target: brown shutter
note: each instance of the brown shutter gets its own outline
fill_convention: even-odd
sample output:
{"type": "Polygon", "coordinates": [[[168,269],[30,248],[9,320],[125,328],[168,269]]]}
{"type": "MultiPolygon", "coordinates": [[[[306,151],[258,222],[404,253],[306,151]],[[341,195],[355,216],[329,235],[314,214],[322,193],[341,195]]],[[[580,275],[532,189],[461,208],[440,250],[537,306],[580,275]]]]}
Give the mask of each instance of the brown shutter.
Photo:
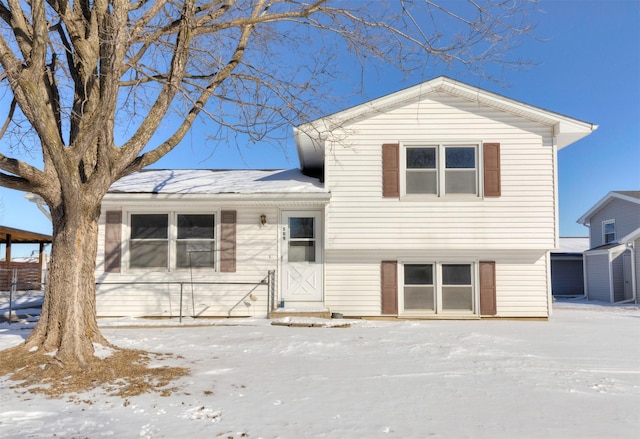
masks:
{"type": "Polygon", "coordinates": [[[479,262],[480,304],[480,311],[481,315],[497,315],[496,298],[496,277],[495,262],[479,262]]]}
{"type": "Polygon", "coordinates": [[[398,303],[397,299],[398,293],[398,282],[397,261],[381,261],[381,308],[382,314],[387,314],[398,315],[398,303]]]}
{"type": "Polygon", "coordinates": [[[105,243],[104,266],[104,272],[120,273],[121,269],[121,247],[122,215],[122,211],[106,211],[105,230],[105,243]]]}
{"type": "Polygon", "coordinates": [[[400,197],[399,180],[400,177],[399,172],[399,144],[382,144],[382,165],[383,197],[400,197]]]}
{"type": "Polygon", "coordinates": [[[484,167],[484,196],[489,197],[497,197],[501,196],[501,180],[500,157],[500,143],[486,143],[483,145],[484,167]]]}
{"type": "Polygon", "coordinates": [[[236,211],[221,211],[221,229],[220,252],[220,272],[236,272],[236,211]]]}

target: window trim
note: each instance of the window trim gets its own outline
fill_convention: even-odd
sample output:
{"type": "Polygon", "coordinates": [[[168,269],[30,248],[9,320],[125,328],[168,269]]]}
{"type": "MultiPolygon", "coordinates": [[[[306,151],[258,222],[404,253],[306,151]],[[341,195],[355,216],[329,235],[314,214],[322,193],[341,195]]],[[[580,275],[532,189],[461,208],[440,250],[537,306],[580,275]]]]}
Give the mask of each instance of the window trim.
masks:
{"type": "Polygon", "coordinates": [[[472,141],[434,142],[425,141],[421,142],[400,142],[399,157],[400,199],[410,199],[445,200],[449,199],[458,200],[463,199],[472,200],[482,199],[484,191],[484,182],[483,165],[484,161],[483,152],[483,143],[479,141],[472,141]],[[407,193],[407,172],[410,172],[407,167],[407,148],[428,148],[432,147],[436,149],[436,169],[437,189],[436,194],[419,194],[407,193]],[[475,193],[446,193],[446,149],[456,147],[474,147],[475,153],[475,193]]]}
{"type": "Polygon", "coordinates": [[[609,244],[615,242],[616,240],[616,223],[615,219],[610,219],[602,221],[602,241],[603,245],[609,244]],[[609,241],[607,241],[607,237],[608,233],[606,233],[605,229],[607,225],[609,225],[612,224],[613,226],[613,238],[609,241]]]}
{"type": "Polygon", "coordinates": [[[191,270],[195,272],[217,273],[220,272],[220,230],[221,224],[220,220],[221,216],[220,210],[186,209],[182,210],[170,209],[157,210],[132,210],[123,212],[126,222],[123,226],[123,244],[122,265],[125,271],[131,273],[144,273],[148,272],[159,273],[188,272],[191,270]],[[163,214],[168,215],[168,244],[167,248],[168,254],[167,259],[168,263],[166,268],[154,267],[141,268],[135,267],[132,268],[130,264],[131,250],[130,246],[131,240],[131,230],[132,216],[139,215],[152,215],[155,214],[163,214]],[[206,267],[196,267],[188,268],[177,267],[178,219],[178,215],[213,215],[214,221],[214,265],[212,268],[206,267]]]}
{"type": "Polygon", "coordinates": [[[399,259],[397,263],[397,286],[398,316],[403,317],[440,316],[444,317],[449,316],[480,316],[479,309],[480,300],[479,295],[480,290],[479,283],[479,264],[478,260],[461,259],[451,259],[407,258],[405,259],[399,259]],[[404,305],[404,266],[415,264],[432,264],[434,267],[433,280],[434,292],[434,310],[405,310],[404,305]],[[447,264],[462,265],[470,265],[471,273],[471,298],[472,296],[471,310],[444,310],[442,307],[442,289],[443,285],[442,266],[447,264]]]}

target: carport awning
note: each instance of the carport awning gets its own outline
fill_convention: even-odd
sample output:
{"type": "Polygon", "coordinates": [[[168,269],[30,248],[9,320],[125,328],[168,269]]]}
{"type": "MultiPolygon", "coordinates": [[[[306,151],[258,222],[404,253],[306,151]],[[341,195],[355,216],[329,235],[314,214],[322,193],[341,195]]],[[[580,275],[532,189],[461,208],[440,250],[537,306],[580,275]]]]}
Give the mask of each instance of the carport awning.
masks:
{"type": "Polygon", "coordinates": [[[44,244],[52,242],[52,237],[48,235],[4,226],[0,226],[0,243],[6,244],[8,242],[15,244],[44,244]]]}

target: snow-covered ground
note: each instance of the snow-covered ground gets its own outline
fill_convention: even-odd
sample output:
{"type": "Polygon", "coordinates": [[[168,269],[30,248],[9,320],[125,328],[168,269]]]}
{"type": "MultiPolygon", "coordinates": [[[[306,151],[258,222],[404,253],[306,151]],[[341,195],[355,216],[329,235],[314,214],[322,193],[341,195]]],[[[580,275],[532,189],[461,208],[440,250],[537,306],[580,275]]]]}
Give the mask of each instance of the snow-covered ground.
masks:
{"type": "MultiPolygon", "coordinates": [[[[115,319],[101,321],[103,333],[119,346],[177,354],[170,364],[190,367],[191,375],[176,382],[179,390],[166,398],[154,393],[123,399],[96,390],[71,398],[49,399],[23,390],[11,390],[12,382],[0,377],[0,437],[21,438],[316,438],[640,438],[640,307],[608,306],[577,302],[557,303],[551,321],[348,321],[350,328],[273,326],[269,320],[245,319],[184,321],[182,327],[149,326],[147,320],[115,319]]],[[[0,350],[17,344],[27,336],[29,324],[0,324],[0,350]]]]}

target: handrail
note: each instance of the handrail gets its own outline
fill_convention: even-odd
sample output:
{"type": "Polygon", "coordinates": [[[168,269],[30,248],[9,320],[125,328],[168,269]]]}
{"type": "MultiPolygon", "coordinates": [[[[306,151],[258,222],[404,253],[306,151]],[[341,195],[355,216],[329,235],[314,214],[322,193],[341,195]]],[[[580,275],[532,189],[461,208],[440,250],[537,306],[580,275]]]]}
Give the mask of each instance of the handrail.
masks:
{"type": "MultiPolygon", "coordinates": [[[[180,303],[179,322],[182,323],[183,313],[183,299],[184,285],[212,285],[253,285],[254,287],[237,302],[229,311],[229,313],[241,302],[260,286],[265,285],[267,286],[267,303],[269,300],[269,292],[272,291],[272,281],[275,271],[273,270],[269,270],[267,276],[257,282],[209,281],[129,281],[115,282],[111,281],[103,282],[96,282],[96,285],[180,285],[180,303]]],[[[194,296],[193,287],[192,289],[192,303],[194,296]]],[[[270,306],[268,302],[266,307],[270,306]]],[[[267,311],[267,316],[270,314],[267,311]]]]}
{"type": "MultiPolygon", "coordinates": [[[[244,285],[255,286],[251,290],[244,295],[228,312],[228,316],[241,303],[248,297],[259,287],[263,285],[267,287],[266,295],[267,301],[267,318],[273,309],[275,302],[275,270],[268,270],[267,275],[257,282],[212,281],[116,281],[96,282],[95,286],[102,285],[180,285],[180,304],[179,321],[182,322],[183,314],[183,307],[184,285],[192,285],[192,303],[194,300],[194,294],[193,285],[244,285]]],[[[37,282],[18,282],[16,272],[12,272],[13,277],[9,294],[9,323],[11,323],[11,318],[13,310],[13,298],[16,291],[16,287],[20,285],[33,285],[37,282]]],[[[41,282],[40,285],[44,286],[47,282],[41,282]]]]}

